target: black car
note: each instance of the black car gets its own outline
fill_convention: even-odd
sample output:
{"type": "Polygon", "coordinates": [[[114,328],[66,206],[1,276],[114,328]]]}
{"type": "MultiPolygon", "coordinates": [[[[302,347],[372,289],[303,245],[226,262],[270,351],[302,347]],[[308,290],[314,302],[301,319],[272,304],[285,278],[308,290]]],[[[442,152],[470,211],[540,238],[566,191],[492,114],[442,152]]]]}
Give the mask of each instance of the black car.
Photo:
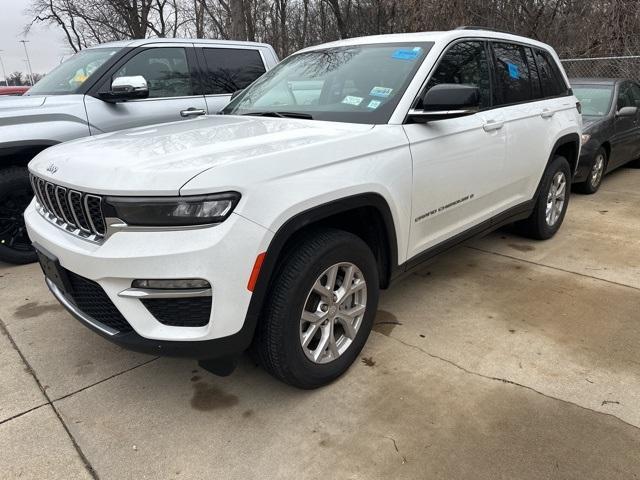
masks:
{"type": "Polygon", "coordinates": [[[583,193],[594,193],[599,189],[604,175],[619,167],[640,158],[640,85],[636,81],[626,79],[580,78],[570,80],[574,93],[582,105],[583,126],[582,147],[578,169],[573,180],[577,190],[583,193]]]}

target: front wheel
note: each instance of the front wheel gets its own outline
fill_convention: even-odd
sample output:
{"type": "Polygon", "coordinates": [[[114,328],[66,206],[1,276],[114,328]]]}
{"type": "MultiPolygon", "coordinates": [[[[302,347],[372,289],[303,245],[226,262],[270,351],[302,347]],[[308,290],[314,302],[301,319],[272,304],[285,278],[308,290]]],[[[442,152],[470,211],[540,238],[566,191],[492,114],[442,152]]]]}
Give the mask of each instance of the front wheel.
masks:
{"type": "Polygon", "coordinates": [[[576,185],[576,190],[585,194],[593,194],[597,192],[600,187],[606,170],[607,160],[606,152],[604,148],[600,148],[596,154],[592,162],[588,177],[585,181],[576,185]]]}
{"type": "Polygon", "coordinates": [[[275,377],[296,387],[310,389],[326,385],[344,373],[356,359],[370,334],[378,302],[379,285],[376,261],[370,249],[359,237],[343,231],[328,229],[311,231],[298,240],[276,273],[263,317],[259,323],[254,342],[254,351],[263,367],[275,377]]]}
{"type": "Polygon", "coordinates": [[[25,264],[34,262],[37,258],[35,251],[27,234],[23,214],[32,199],[33,195],[28,176],[27,168],[17,167],[12,167],[0,171],[0,261],[16,264],[25,264]]]}
{"type": "Polygon", "coordinates": [[[516,224],[517,229],[525,236],[535,239],[543,240],[551,238],[556,234],[563,222],[568,206],[570,194],[569,184],[571,177],[571,170],[568,162],[563,156],[556,156],[547,167],[540,184],[538,196],[535,200],[534,210],[530,217],[516,224]]]}

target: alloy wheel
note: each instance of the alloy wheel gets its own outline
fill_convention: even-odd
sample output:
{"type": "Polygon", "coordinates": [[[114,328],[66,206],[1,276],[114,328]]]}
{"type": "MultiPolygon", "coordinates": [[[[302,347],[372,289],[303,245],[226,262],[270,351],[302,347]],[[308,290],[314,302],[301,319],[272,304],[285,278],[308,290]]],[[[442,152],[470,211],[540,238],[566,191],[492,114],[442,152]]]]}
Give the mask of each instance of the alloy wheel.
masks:
{"type": "Polygon", "coordinates": [[[28,189],[23,189],[12,191],[0,197],[0,245],[21,252],[28,252],[32,250],[31,242],[27,234],[23,213],[27,207],[32,198],[32,192],[28,189]]]}
{"type": "Polygon", "coordinates": [[[362,324],[366,308],[367,298],[367,285],[361,270],[354,264],[347,262],[343,262],[334,265],[325,270],[316,280],[308,294],[300,319],[300,342],[306,357],[314,363],[322,364],[331,362],[339,357],[351,346],[362,324]]]}
{"type": "Polygon", "coordinates": [[[604,155],[600,153],[596,158],[590,175],[590,179],[591,185],[594,189],[598,187],[603,177],[605,165],[604,155]]]}
{"type": "Polygon", "coordinates": [[[547,197],[546,209],[545,216],[548,226],[553,227],[558,221],[562,214],[566,198],[566,192],[567,180],[564,172],[558,171],[554,176],[549,189],[547,197]]]}

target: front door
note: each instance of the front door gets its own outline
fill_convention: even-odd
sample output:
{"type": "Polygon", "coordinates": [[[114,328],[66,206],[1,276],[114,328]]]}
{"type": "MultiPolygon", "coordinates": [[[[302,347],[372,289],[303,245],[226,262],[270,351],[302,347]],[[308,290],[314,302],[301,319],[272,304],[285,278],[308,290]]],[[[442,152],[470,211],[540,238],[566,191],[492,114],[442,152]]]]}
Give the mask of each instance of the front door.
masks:
{"type": "Polygon", "coordinates": [[[484,41],[462,41],[452,45],[443,56],[422,94],[437,84],[450,83],[473,85],[481,89],[481,109],[479,113],[465,117],[435,121],[425,124],[409,124],[404,127],[409,140],[413,163],[413,201],[408,259],[490,218],[502,200],[499,193],[506,149],[506,137],[501,109],[491,109],[491,86],[487,45],[484,41]]]}
{"type": "Polygon", "coordinates": [[[109,103],[89,95],[84,96],[91,135],[134,127],[190,119],[206,113],[206,103],[203,95],[195,95],[196,84],[192,66],[193,48],[154,46],[140,51],[110,72],[100,88],[108,90],[114,78],[141,75],[147,80],[149,91],[149,98],[115,103],[109,103]]]}

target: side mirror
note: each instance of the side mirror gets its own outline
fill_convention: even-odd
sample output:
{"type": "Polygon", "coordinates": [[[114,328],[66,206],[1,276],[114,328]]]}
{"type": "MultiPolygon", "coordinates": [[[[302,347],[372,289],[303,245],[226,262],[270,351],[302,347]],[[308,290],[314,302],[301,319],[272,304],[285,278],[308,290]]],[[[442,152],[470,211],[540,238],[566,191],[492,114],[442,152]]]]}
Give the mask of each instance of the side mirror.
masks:
{"type": "Polygon", "coordinates": [[[234,100],[237,96],[243,92],[243,89],[239,89],[241,90],[237,90],[234,92],[233,93],[230,98],[230,101],[234,100]]]}
{"type": "Polygon", "coordinates": [[[636,116],[638,109],[637,107],[628,106],[620,109],[616,114],[617,117],[632,117],[636,116]]]}
{"type": "Polygon", "coordinates": [[[117,102],[129,100],[147,98],[149,94],[149,88],[146,80],[143,76],[140,75],[136,76],[129,76],[119,77],[113,80],[110,91],[107,92],[100,95],[101,99],[111,102],[117,102]]]}
{"type": "Polygon", "coordinates": [[[423,99],[423,110],[417,110],[413,109],[409,111],[409,118],[417,123],[425,123],[431,121],[460,117],[474,114],[479,111],[480,103],[480,89],[475,86],[459,84],[439,84],[429,89],[426,93],[423,99]]]}

